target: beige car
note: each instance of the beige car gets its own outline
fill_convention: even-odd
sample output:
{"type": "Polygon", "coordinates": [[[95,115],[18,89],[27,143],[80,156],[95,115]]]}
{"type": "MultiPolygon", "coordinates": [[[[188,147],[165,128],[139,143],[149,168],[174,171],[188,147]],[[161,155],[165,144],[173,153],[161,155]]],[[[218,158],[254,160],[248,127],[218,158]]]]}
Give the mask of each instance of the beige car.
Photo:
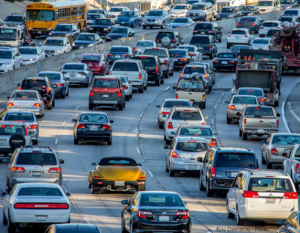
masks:
{"type": "Polygon", "coordinates": [[[228,103],[227,110],[227,124],[231,124],[232,120],[237,120],[241,117],[237,115],[238,112],[242,113],[245,107],[248,106],[255,106],[259,104],[259,102],[256,96],[246,95],[233,95],[230,101],[225,101],[225,103],[228,103]]]}
{"type": "Polygon", "coordinates": [[[292,133],[273,133],[264,143],[261,148],[262,156],[262,164],[267,164],[267,169],[272,169],[272,165],[275,164],[282,164],[283,162],[286,158],[283,154],[285,153],[289,156],[291,150],[295,144],[300,144],[300,134],[292,133]]]}

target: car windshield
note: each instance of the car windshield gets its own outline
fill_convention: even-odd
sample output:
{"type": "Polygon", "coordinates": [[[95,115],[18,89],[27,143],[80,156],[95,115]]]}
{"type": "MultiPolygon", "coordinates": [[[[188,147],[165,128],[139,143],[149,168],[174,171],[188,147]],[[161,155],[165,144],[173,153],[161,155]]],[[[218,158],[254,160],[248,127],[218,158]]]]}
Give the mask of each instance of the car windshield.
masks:
{"type": "Polygon", "coordinates": [[[191,40],[190,44],[210,44],[210,42],[209,37],[193,36],[191,40]]]}
{"type": "Polygon", "coordinates": [[[98,18],[101,18],[101,15],[97,14],[93,15],[87,15],[87,20],[94,20],[98,18]]]}
{"type": "Polygon", "coordinates": [[[279,18],[279,21],[284,22],[292,22],[293,20],[293,18],[291,17],[283,17],[279,18]]]}
{"type": "Polygon", "coordinates": [[[177,194],[161,193],[142,193],[141,195],[141,199],[140,206],[180,206],[184,207],[184,205],[181,199],[177,194]]]}
{"type": "Polygon", "coordinates": [[[134,12],[122,11],[124,12],[121,12],[119,16],[128,17],[133,17],[134,16],[134,12]]]}
{"type": "Polygon", "coordinates": [[[177,91],[182,90],[188,90],[192,91],[195,90],[195,91],[197,90],[204,91],[204,87],[202,82],[197,82],[185,81],[181,81],[177,89],[179,90],[177,91]]]}
{"type": "Polygon", "coordinates": [[[254,11],[254,7],[252,6],[242,6],[241,9],[241,11],[254,11]]]}
{"type": "Polygon", "coordinates": [[[254,39],[252,42],[252,44],[269,44],[270,40],[266,39],[254,39]]]}
{"type": "Polygon", "coordinates": [[[123,8],[114,8],[116,7],[112,8],[108,11],[111,12],[122,12],[123,10],[123,8]]]}
{"type": "Polygon", "coordinates": [[[66,64],[63,66],[63,70],[84,70],[84,65],[82,64],[66,64]]]}
{"type": "Polygon", "coordinates": [[[291,145],[300,144],[300,136],[288,135],[279,135],[277,136],[273,136],[272,144],[278,144],[287,145],[291,145]]]}
{"type": "Polygon", "coordinates": [[[79,119],[79,122],[84,122],[101,123],[107,123],[108,121],[107,116],[103,114],[82,114],[79,119]]]}
{"type": "Polygon", "coordinates": [[[296,10],[286,10],[283,15],[293,15],[297,16],[298,15],[298,11],[296,10]]]}
{"type": "Polygon", "coordinates": [[[205,10],[205,5],[193,5],[191,9],[194,10],[205,10]]]}
{"type": "Polygon", "coordinates": [[[265,27],[275,27],[279,26],[277,22],[266,22],[265,24],[264,22],[262,26],[265,27]]]}
{"type": "Polygon", "coordinates": [[[23,22],[23,20],[22,16],[7,16],[4,21],[13,22],[23,22]]]}
{"type": "Polygon", "coordinates": [[[256,18],[254,17],[242,17],[240,20],[240,22],[255,22],[256,18]]]}
{"type": "Polygon", "coordinates": [[[61,74],[59,73],[50,73],[44,72],[46,73],[42,72],[44,73],[39,73],[38,76],[41,77],[45,77],[45,76],[49,78],[50,82],[52,80],[60,80],[61,78],[61,74]]]}
{"type": "Polygon", "coordinates": [[[245,35],[246,33],[246,31],[238,30],[234,31],[233,32],[232,30],[231,35],[245,35]]]}
{"type": "Polygon", "coordinates": [[[163,11],[152,11],[152,10],[148,12],[147,15],[148,16],[162,16],[163,15],[163,11]]]}
{"type": "Polygon", "coordinates": [[[86,62],[94,62],[92,61],[96,62],[99,62],[101,60],[101,56],[93,55],[83,55],[82,60],[81,58],[81,62],[85,63],[86,62]]]}
{"type": "Polygon", "coordinates": [[[123,84],[127,84],[128,82],[126,78],[127,77],[121,76],[121,80],[123,84]]]}
{"type": "Polygon", "coordinates": [[[179,135],[184,136],[205,136],[203,137],[209,136],[213,136],[212,130],[209,128],[203,128],[197,127],[193,128],[189,127],[191,128],[182,128],[180,131],[179,135]]]}
{"type": "Polygon", "coordinates": [[[53,10],[26,10],[26,19],[29,20],[36,21],[34,20],[45,21],[54,21],[55,19],[55,11],[53,10]]]}
{"type": "Polygon", "coordinates": [[[27,100],[30,99],[38,99],[37,92],[33,91],[16,91],[12,94],[11,99],[27,100]]]}
{"type": "Polygon", "coordinates": [[[176,18],[171,22],[174,23],[188,23],[188,19],[186,18],[176,18]]]}
{"type": "Polygon", "coordinates": [[[177,9],[175,10],[180,9],[188,9],[188,6],[182,5],[177,5],[172,9],[177,9]]]}
{"type": "Polygon", "coordinates": [[[255,97],[244,97],[240,96],[238,97],[234,97],[232,103],[237,104],[257,104],[256,99],[255,97]]]}
{"type": "Polygon", "coordinates": [[[59,24],[52,30],[55,31],[65,31],[69,32],[72,31],[72,26],[70,25],[59,25],[59,24]]]}
{"type": "Polygon", "coordinates": [[[280,0],[280,3],[283,4],[292,4],[292,1],[290,0],[280,0]]]}
{"type": "Polygon", "coordinates": [[[94,21],[94,25],[110,25],[111,23],[112,22],[108,19],[97,19],[94,21]]]}
{"type": "Polygon", "coordinates": [[[87,14],[88,12],[88,14],[91,13],[98,13],[101,14],[99,13],[104,14],[105,13],[104,10],[88,10],[87,14]]]}
{"type": "Polygon", "coordinates": [[[144,66],[145,67],[156,66],[156,63],[155,58],[148,57],[144,57],[140,56],[142,57],[135,57],[132,59],[137,60],[141,60],[144,66]]]}
{"type": "Polygon", "coordinates": [[[244,115],[250,116],[254,116],[255,118],[264,117],[275,117],[274,113],[272,108],[258,107],[248,107],[245,111],[244,115]]]}
{"type": "Polygon", "coordinates": [[[8,112],[5,116],[3,120],[4,121],[26,121],[24,122],[31,121],[29,122],[35,121],[35,119],[32,113],[12,113],[8,112]]]}
{"type": "Polygon", "coordinates": [[[189,51],[190,52],[195,52],[195,47],[189,46],[180,46],[177,48],[181,49],[185,49],[189,51]]]}
{"type": "Polygon", "coordinates": [[[0,49],[0,59],[12,59],[12,51],[5,51],[0,49]]]}
{"type": "Polygon", "coordinates": [[[192,4],[190,5],[200,2],[197,0],[193,1],[191,0],[192,1],[187,1],[186,4],[192,4]]]}
{"type": "Polygon", "coordinates": [[[114,65],[112,70],[115,71],[134,71],[138,72],[139,70],[137,63],[127,62],[116,62],[114,65]]]}
{"type": "Polygon", "coordinates": [[[40,151],[34,151],[31,153],[20,153],[17,160],[16,164],[21,165],[37,165],[41,166],[52,165],[57,165],[57,162],[55,154],[51,153],[44,153],[40,151]]]}
{"type": "Polygon", "coordinates": [[[110,32],[112,33],[116,33],[127,34],[128,30],[127,28],[112,28],[114,29],[110,32]]]}
{"type": "Polygon", "coordinates": [[[280,33],[280,30],[276,30],[270,29],[266,35],[266,37],[272,37],[274,34],[279,33],[280,33]]]}
{"type": "Polygon", "coordinates": [[[156,37],[156,39],[160,40],[165,37],[167,37],[171,39],[172,41],[174,38],[174,33],[172,32],[159,32],[156,37]]]}
{"type": "Polygon", "coordinates": [[[138,166],[138,165],[135,160],[134,160],[130,158],[104,158],[100,160],[99,165],[104,166],[120,166],[124,165],[129,166],[138,166]]]}
{"type": "Polygon", "coordinates": [[[168,57],[168,55],[166,51],[165,50],[155,49],[147,49],[145,50],[144,50],[143,54],[148,55],[154,55],[160,57],[164,57],[162,58],[168,57]]]}
{"type": "Polygon", "coordinates": [[[185,50],[176,50],[170,49],[169,51],[172,56],[177,57],[183,57],[187,56],[187,51],[185,50]]]}
{"type": "Polygon", "coordinates": [[[257,6],[273,6],[273,1],[258,1],[257,6]]]}
{"type": "Polygon", "coordinates": [[[249,46],[236,46],[236,45],[232,47],[231,50],[233,52],[240,52],[241,49],[249,49],[249,46]]]}
{"type": "Polygon", "coordinates": [[[251,89],[239,89],[237,94],[240,95],[249,95],[260,96],[264,96],[263,91],[259,89],[253,89],[255,90],[251,89]]]}
{"type": "Polygon", "coordinates": [[[173,113],[172,118],[174,120],[202,120],[202,118],[199,112],[185,111],[177,111],[173,113]]]}
{"type": "Polygon", "coordinates": [[[197,73],[204,74],[205,72],[205,71],[204,67],[200,67],[194,66],[196,67],[191,67],[187,66],[189,67],[185,67],[183,73],[186,74],[191,74],[196,72],[197,73]]]}
{"type": "Polygon", "coordinates": [[[36,55],[37,55],[37,49],[35,48],[19,48],[20,55],[21,54],[36,55]]]}
{"type": "Polygon", "coordinates": [[[48,46],[63,46],[63,40],[48,39],[47,38],[43,45],[48,46]]]}
{"type": "Polygon", "coordinates": [[[45,80],[35,79],[27,79],[23,81],[21,86],[23,90],[24,89],[34,89],[36,87],[42,88],[46,88],[47,83],[46,82],[45,80]]]}
{"type": "Polygon", "coordinates": [[[136,47],[154,47],[154,43],[150,41],[138,41],[136,45],[136,47]]]}
{"type": "MultiPolygon", "coordinates": [[[[28,188],[21,188],[18,194],[18,196],[63,196],[60,190],[56,188],[38,187],[32,187],[28,188]]],[[[48,205],[47,203],[46,205],[48,205]]],[[[56,205],[55,203],[54,205],[56,205]]]]}
{"type": "Polygon", "coordinates": [[[95,41],[95,35],[79,35],[77,39],[77,40],[88,41],[95,41]]]}
{"type": "Polygon", "coordinates": [[[278,178],[272,177],[274,178],[267,178],[264,177],[260,178],[250,178],[250,180],[248,186],[248,191],[259,192],[259,193],[264,192],[277,192],[281,193],[290,192],[294,192],[293,186],[292,185],[289,179],[285,178],[278,178]]]}
{"type": "Polygon", "coordinates": [[[212,26],[213,27],[211,23],[198,23],[197,25],[196,23],[195,29],[201,29],[208,30],[212,30],[212,26]]]}
{"type": "Polygon", "coordinates": [[[2,126],[1,124],[0,131],[0,135],[9,135],[20,134],[25,135],[25,130],[23,125],[7,125],[3,124],[2,126]]]}
{"type": "Polygon", "coordinates": [[[217,156],[217,160],[216,167],[256,167],[256,160],[254,155],[252,154],[240,153],[237,152],[233,153],[219,153],[217,156]]]}
{"type": "Polygon", "coordinates": [[[178,142],[176,146],[176,150],[184,151],[189,152],[201,152],[206,151],[208,150],[208,146],[207,143],[190,140],[191,141],[182,142],[178,142]]]}
{"type": "Polygon", "coordinates": [[[222,8],[221,13],[233,13],[234,12],[234,8],[222,8]]]}
{"type": "Polygon", "coordinates": [[[163,106],[165,108],[171,108],[175,106],[190,106],[188,107],[192,106],[190,102],[188,101],[176,101],[168,100],[167,102],[166,100],[163,106]]]}
{"type": "Polygon", "coordinates": [[[17,31],[16,29],[12,29],[2,28],[4,29],[0,29],[0,40],[16,40],[17,38],[17,31]]]}
{"type": "Polygon", "coordinates": [[[232,53],[220,53],[220,55],[219,53],[217,57],[220,58],[237,58],[237,55],[232,53]]]}
{"type": "Polygon", "coordinates": [[[93,87],[111,88],[118,88],[118,81],[115,79],[94,79],[93,87]]]}

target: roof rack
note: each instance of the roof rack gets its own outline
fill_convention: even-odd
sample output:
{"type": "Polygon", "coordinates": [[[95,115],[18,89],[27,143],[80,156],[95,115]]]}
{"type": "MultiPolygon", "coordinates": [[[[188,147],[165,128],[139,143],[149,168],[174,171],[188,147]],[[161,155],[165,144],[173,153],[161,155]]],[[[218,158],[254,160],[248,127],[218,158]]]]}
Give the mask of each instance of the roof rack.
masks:
{"type": "Polygon", "coordinates": [[[49,147],[51,146],[41,146],[35,145],[37,146],[30,145],[32,146],[23,146],[22,145],[21,150],[26,149],[38,149],[36,148],[44,149],[48,149],[52,151],[54,151],[49,147]]]}

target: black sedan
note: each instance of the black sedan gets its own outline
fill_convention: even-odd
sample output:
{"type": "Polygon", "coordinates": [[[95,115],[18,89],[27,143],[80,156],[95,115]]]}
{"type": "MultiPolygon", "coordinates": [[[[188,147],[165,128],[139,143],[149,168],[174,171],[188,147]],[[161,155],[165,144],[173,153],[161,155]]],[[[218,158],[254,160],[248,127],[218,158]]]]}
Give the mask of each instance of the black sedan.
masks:
{"type": "Polygon", "coordinates": [[[192,61],[193,61],[191,56],[188,50],[184,49],[169,49],[170,55],[173,59],[174,63],[174,70],[181,70],[188,64],[192,61]]]}
{"type": "Polygon", "coordinates": [[[90,26],[88,30],[92,33],[96,33],[102,37],[103,38],[105,38],[116,25],[113,19],[107,18],[103,19],[97,19],[95,20],[93,25],[90,26]]]}
{"type": "Polygon", "coordinates": [[[122,211],[121,218],[122,232],[183,232],[181,233],[191,232],[192,223],[189,210],[186,206],[186,204],[181,198],[179,194],[175,192],[161,191],[144,191],[142,192],[136,192],[132,198],[128,200],[124,200],[121,202],[124,206],[122,211]]]}
{"type": "Polygon", "coordinates": [[[216,19],[216,20],[220,20],[230,18],[234,18],[240,16],[241,14],[240,10],[238,6],[225,6],[227,7],[222,7],[221,12],[217,14],[216,19]]]}
{"type": "Polygon", "coordinates": [[[246,6],[242,6],[240,9],[241,11],[241,15],[244,16],[250,15],[259,14],[259,8],[257,6],[251,5],[244,5],[246,6]]]}
{"type": "Polygon", "coordinates": [[[133,37],[135,33],[131,28],[127,27],[114,27],[111,32],[105,37],[106,41],[109,41],[118,40],[122,38],[124,38],[133,37]]]}
{"type": "Polygon", "coordinates": [[[77,39],[74,41],[72,46],[73,50],[75,49],[79,49],[81,48],[93,46],[97,44],[102,43],[102,39],[101,38],[98,34],[92,33],[80,33],[77,39]]]}
{"type": "Polygon", "coordinates": [[[246,28],[250,30],[251,31],[255,31],[253,32],[258,33],[260,27],[263,21],[262,21],[260,17],[256,16],[243,16],[245,17],[241,17],[237,23],[237,28],[246,28]]]}
{"type": "Polygon", "coordinates": [[[219,53],[215,59],[213,61],[213,66],[215,71],[218,71],[222,69],[227,69],[234,70],[235,72],[237,65],[237,55],[233,53],[219,53]]]}

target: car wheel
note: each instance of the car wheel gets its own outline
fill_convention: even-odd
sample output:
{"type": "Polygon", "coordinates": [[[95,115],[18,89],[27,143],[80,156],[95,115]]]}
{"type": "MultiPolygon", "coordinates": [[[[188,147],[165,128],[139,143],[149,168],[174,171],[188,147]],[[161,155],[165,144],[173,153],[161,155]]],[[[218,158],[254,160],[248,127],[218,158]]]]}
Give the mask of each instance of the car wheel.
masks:
{"type": "Polygon", "coordinates": [[[207,179],[206,182],[206,191],[207,197],[212,197],[214,193],[214,191],[210,189],[210,183],[207,179]]]}
{"type": "Polygon", "coordinates": [[[242,135],[242,131],[240,129],[239,131],[239,137],[243,136],[242,135]]]}
{"type": "Polygon", "coordinates": [[[37,145],[38,144],[38,140],[32,140],[33,145],[37,145]]]}
{"type": "Polygon", "coordinates": [[[130,99],[132,99],[132,92],[130,95],[130,99]]]}
{"type": "Polygon", "coordinates": [[[16,225],[14,225],[11,221],[9,215],[9,211],[8,214],[8,225],[7,232],[10,233],[15,233],[16,231],[16,225]]]}
{"type": "Polygon", "coordinates": [[[96,189],[95,189],[93,184],[91,184],[91,194],[100,194],[100,190],[96,189]]]}
{"type": "Polygon", "coordinates": [[[78,140],[74,135],[74,144],[77,145],[78,144],[78,140]]]}
{"type": "Polygon", "coordinates": [[[226,204],[227,210],[227,217],[228,219],[232,219],[236,216],[234,214],[230,212],[228,204],[228,200],[226,204]]]}
{"type": "Polygon", "coordinates": [[[129,233],[125,228],[125,223],[123,217],[122,218],[122,225],[121,223],[122,231],[120,232],[125,233],[129,233]]]}
{"type": "Polygon", "coordinates": [[[160,84],[164,84],[164,76],[162,76],[160,82],[160,84]]]}
{"type": "Polygon", "coordinates": [[[137,191],[145,191],[146,189],[146,181],[145,184],[139,185],[137,187],[137,191]]]}
{"type": "Polygon", "coordinates": [[[230,46],[227,42],[227,49],[230,49],[230,46]]]}
{"type": "Polygon", "coordinates": [[[170,74],[168,71],[166,72],[164,72],[164,78],[167,79],[169,78],[170,74]]]}
{"type": "Polygon", "coordinates": [[[159,128],[163,128],[163,123],[158,120],[158,124],[159,128]]]}
{"type": "Polygon", "coordinates": [[[69,86],[68,88],[68,93],[67,91],[66,96],[69,96],[69,86]]]}
{"type": "Polygon", "coordinates": [[[231,124],[231,120],[228,116],[227,114],[227,124],[231,124]]]}
{"type": "Polygon", "coordinates": [[[147,90],[147,82],[145,86],[144,85],[144,90],[147,90]]]}
{"type": "Polygon", "coordinates": [[[135,233],[134,228],[132,222],[130,225],[130,233],[135,233]]]}
{"type": "Polygon", "coordinates": [[[84,83],[84,86],[85,88],[89,87],[89,83],[88,81],[85,85],[84,83]]]}
{"type": "Polygon", "coordinates": [[[164,21],[162,26],[159,27],[162,29],[164,29],[164,21]]]}
{"type": "Polygon", "coordinates": [[[143,29],[146,29],[146,26],[143,26],[143,29]]]}
{"type": "Polygon", "coordinates": [[[173,76],[174,74],[174,67],[171,72],[170,71],[169,76],[173,76]]]}
{"type": "Polygon", "coordinates": [[[166,144],[166,145],[170,145],[171,142],[172,141],[165,138],[166,144]]]}
{"type": "Polygon", "coordinates": [[[94,106],[93,104],[89,104],[89,110],[93,110],[94,106]]]}
{"type": "Polygon", "coordinates": [[[207,189],[203,186],[202,179],[202,175],[200,171],[199,184],[199,189],[200,191],[204,191],[207,189]]]}
{"type": "Polygon", "coordinates": [[[132,27],[134,28],[136,25],[134,20],[132,27]]]}
{"type": "Polygon", "coordinates": [[[52,107],[52,103],[48,103],[50,104],[47,104],[47,109],[50,110],[51,110],[53,106],[52,107]]]}
{"type": "Polygon", "coordinates": [[[212,59],[213,58],[213,54],[210,54],[209,57],[209,59],[212,59]]]}
{"type": "Polygon", "coordinates": [[[222,41],[222,34],[219,40],[220,44],[222,41]]]}
{"type": "Polygon", "coordinates": [[[64,99],[66,98],[66,90],[65,93],[61,95],[61,98],[64,99]]]}
{"type": "Polygon", "coordinates": [[[277,107],[279,106],[279,100],[277,100],[276,102],[275,100],[274,106],[277,107]]]}
{"type": "Polygon", "coordinates": [[[170,177],[174,177],[175,173],[171,168],[171,167],[169,163],[169,175],[170,177]]]}
{"type": "Polygon", "coordinates": [[[155,86],[160,86],[160,80],[158,76],[155,82],[155,86]]]}
{"type": "Polygon", "coordinates": [[[107,141],[107,145],[112,145],[112,138],[111,138],[107,141]]]}
{"type": "Polygon", "coordinates": [[[141,86],[139,88],[139,93],[143,93],[144,92],[144,88],[145,87],[141,86]]]}
{"type": "Polygon", "coordinates": [[[3,225],[5,225],[5,227],[8,223],[7,219],[5,215],[4,208],[3,210],[3,225]]]}
{"type": "Polygon", "coordinates": [[[237,206],[236,211],[236,221],[237,225],[244,225],[245,224],[245,220],[240,218],[238,208],[237,206]]]}
{"type": "Polygon", "coordinates": [[[266,160],[263,155],[262,153],[262,164],[265,165],[266,164],[266,160]]]}
{"type": "Polygon", "coordinates": [[[52,100],[52,107],[55,107],[55,100],[52,100]]]}
{"type": "Polygon", "coordinates": [[[269,162],[267,158],[266,163],[267,169],[272,169],[272,165],[273,167],[272,163],[269,162]]]}
{"type": "Polygon", "coordinates": [[[119,104],[119,110],[122,111],[123,109],[124,104],[119,104]]]}
{"type": "Polygon", "coordinates": [[[243,132],[242,133],[242,140],[247,140],[247,134],[243,132]]]}
{"type": "Polygon", "coordinates": [[[125,97],[126,101],[129,101],[130,99],[130,95],[126,95],[125,97]]]}

